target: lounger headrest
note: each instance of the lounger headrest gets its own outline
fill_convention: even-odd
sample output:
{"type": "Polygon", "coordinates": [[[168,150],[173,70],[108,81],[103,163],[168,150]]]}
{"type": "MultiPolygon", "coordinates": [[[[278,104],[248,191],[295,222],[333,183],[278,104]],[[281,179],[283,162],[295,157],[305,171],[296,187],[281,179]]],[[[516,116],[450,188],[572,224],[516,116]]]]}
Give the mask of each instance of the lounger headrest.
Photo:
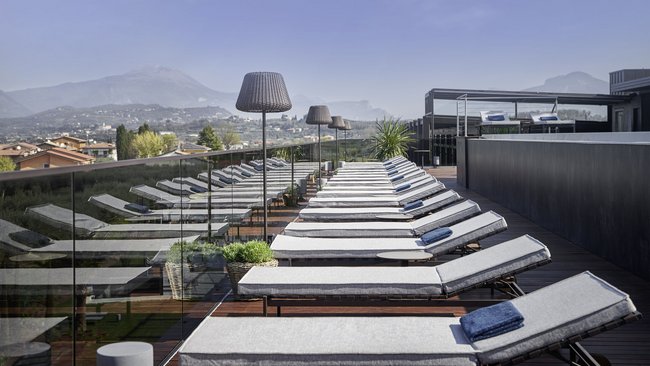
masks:
{"type": "Polygon", "coordinates": [[[557,121],[560,119],[556,116],[541,116],[538,118],[542,121],[557,121]]]}
{"type": "Polygon", "coordinates": [[[421,200],[416,200],[418,201],[414,201],[406,203],[403,208],[403,211],[407,211],[423,206],[423,201],[421,200]]]}
{"type": "Polygon", "coordinates": [[[422,235],[420,239],[427,245],[431,244],[438,241],[448,237],[452,234],[452,230],[448,227],[441,227],[443,228],[438,228],[430,231],[422,235]]]}
{"type": "Polygon", "coordinates": [[[395,169],[396,170],[392,170],[388,172],[388,175],[391,176],[395,174],[399,173],[399,170],[395,169]]]}
{"type": "Polygon", "coordinates": [[[402,175],[398,175],[390,179],[391,182],[394,182],[402,179],[405,177],[402,175]]]}
{"type": "Polygon", "coordinates": [[[227,184],[232,184],[233,182],[233,180],[229,178],[223,177],[219,177],[219,180],[227,184]]]}
{"type": "Polygon", "coordinates": [[[241,171],[240,173],[242,173],[240,174],[246,177],[252,177],[252,174],[245,171],[241,171]]]}

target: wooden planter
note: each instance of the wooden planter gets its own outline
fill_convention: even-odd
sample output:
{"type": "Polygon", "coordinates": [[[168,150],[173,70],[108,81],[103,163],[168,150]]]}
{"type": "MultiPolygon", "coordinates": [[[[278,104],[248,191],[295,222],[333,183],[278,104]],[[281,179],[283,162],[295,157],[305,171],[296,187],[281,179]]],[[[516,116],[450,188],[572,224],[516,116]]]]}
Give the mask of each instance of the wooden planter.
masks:
{"type": "Polygon", "coordinates": [[[237,262],[227,263],[226,265],[233,293],[237,299],[239,297],[238,292],[238,283],[243,276],[252,268],[256,266],[273,267],[277,267],[279,262],[275,259],[267,262],[259,263],[247,263],[237,262]]]}
{"type": "Polygon", "coordinates": [[[187,264],[183,264],[181,265],[176,263],[166,262],[165,266],[171,290],[173,299],[178,300],[191,300],[200,297],[200,294],[194,293],[195,284],[189,279],[194,277],[190,273],[192,269],[191,265],[187,264]]]}

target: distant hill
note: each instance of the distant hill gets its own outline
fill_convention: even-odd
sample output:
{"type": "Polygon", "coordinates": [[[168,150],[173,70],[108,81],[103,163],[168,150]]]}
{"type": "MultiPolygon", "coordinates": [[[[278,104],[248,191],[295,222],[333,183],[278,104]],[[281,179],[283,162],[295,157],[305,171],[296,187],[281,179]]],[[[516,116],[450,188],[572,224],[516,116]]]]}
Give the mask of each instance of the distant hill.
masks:
{"type": "Polygon", "coordinates": [[[390,113],[383,109],[374,107],[367,100],[353,101],[340,101],[328,102],[321,99],[312,98],[302,95],[291,96],[293,106],[291,110],[287,113],[291,115],[296,115],[300,118],[307,114],[308,110],[311,105],[327,105],[330,111],[331,115],[339,115],[346,119],[360,121],[374,121],[378,119],[382,120],[384,116],[391,117],[390,113]]]}
{"type": "MultiPolygon", "coordinates": [[[[88,81],[66,83],[58,85],[5,92],[6,102],[0,94],[0,117],[21,117],[65,106],[76,108],[87,108],[106,105],[129,105],[138,104],[147,105],[156,104],[163,107],[185,108],[194,107],[219,106],[235,114],[246,115],[234,109],[238,93],[215,91],[180,71],[163,67],[147,67],[135,71],[88,81]]],[[[371,106],[367,100],[355,101],[325,102],[319,98],[312,98],[301,95],[292,96],[293,108],[287,114],[301,116],[306,114],[310,105],[327,104],[334,115],[341,115],[347,118],[359,120],[371,120],[380,119],[390,114],[382,109],[371,106]]]]}
{"type": "Polygon", "coordinates": [[[125,74],[105,77],[100,79],[80,82],[69,83],[48,87],[35,88],[6,92],[12,99],[34,112],[39,112],[62,106],[69,106],[77,108],[91,107],[102,105],[155,104],[165,107],[175,107],[180,108],[214,106],[234,106],[237,94],[212,90],[180,71],[162,67],[147,67],[142,69],[129,72],[125,74]]]}
{"type": "Polygon", "coordinates": [[[30,110],[10,97],[6,92],[0,91],[0,118],[22,116],[26,115],[31,114],[30,110]]]}
{"type": "Polygon", "coordinates": [[[105,124],[115,126],[121,124],[134,128],[145,122],[170,123],[174,125],[182,124],[205,118],[225,118],[231,115],[226,109],[219,107],[203,107],[183,108],[163,107],[159,105],[131,104],[127,105],[107,105],[84,108],[76,108],[68,106],[59,107],[25,117],[0,118],[0,126],[16,125],[25,128],[32,128],[36,126],[55,128],[65,126],[75,127],[94,126],[105,124]]]}
{"type": "Polygon", "coordinates": [[[557,92],[558,93],[578,93],[601,94],[609,94],[609,83],[605,81],[596,78],[584,72],[577,71],[571,73],[550,78],[545,81],[543,85],[541,85],[525,89],[524,91],[557,92]]]}

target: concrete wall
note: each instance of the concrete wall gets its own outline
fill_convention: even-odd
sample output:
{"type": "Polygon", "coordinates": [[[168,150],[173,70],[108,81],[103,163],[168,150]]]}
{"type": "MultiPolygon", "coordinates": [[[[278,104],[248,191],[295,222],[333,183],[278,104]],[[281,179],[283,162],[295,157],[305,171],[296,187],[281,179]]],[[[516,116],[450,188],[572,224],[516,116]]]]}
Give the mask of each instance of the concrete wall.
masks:
{"type": "Polygon", "coordinates": [[[527,141],[484,139],[470,139],[465,141],[458,141],[458,165],[459,183],[507,207],[538,224],[604,258],[645,278],[650,280],[650,144],[554,141],[527,141]]]}

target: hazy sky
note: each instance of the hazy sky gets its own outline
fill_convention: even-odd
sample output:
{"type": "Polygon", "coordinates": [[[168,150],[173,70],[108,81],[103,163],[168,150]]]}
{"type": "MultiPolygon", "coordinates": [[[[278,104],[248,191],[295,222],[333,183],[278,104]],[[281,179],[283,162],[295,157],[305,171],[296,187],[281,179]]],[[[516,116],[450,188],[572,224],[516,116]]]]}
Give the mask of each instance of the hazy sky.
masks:
{"type": "Polygon", "coordinates": [[[577,0],[448,1],[288,0],[227,1],[205,0],[166,1],[160,0],[97,0],[58,1],[0,0],[0,89],[7,91],[97,78],[122,73],[148,65],[161,65],[181,70],[213,89],[224,91],[238,91],[244,74],[250,71],[277,71],[283,73],[290,94],[322,98],[328,101],[364,99],[397,115],[412,117],[423,115],[424,93],[434,87],[520,89],[542,84],[546,78],[580,70],[607,81],[608,72],[624,68],[650,67],[650,0],[613,1],[577,0]]]}

